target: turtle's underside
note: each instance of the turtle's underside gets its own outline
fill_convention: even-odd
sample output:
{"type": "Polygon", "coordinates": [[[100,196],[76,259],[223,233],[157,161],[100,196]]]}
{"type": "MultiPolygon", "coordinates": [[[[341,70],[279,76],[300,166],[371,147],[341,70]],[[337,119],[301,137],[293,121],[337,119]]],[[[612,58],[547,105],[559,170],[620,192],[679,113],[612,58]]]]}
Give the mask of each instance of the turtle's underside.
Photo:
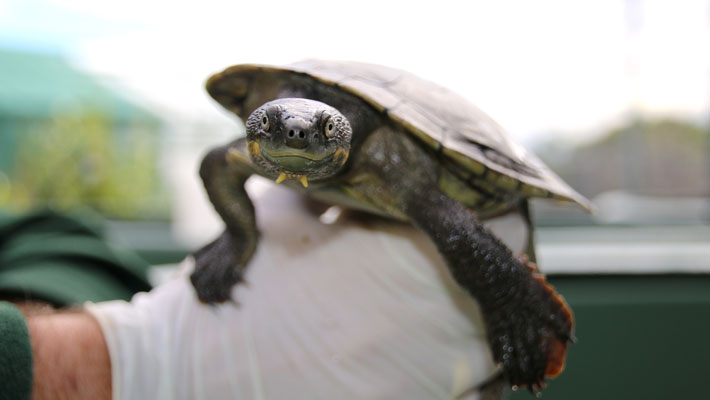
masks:
{"type": "Polygon", "coordinates": [[[401,71],[360,63],[312,61],[285,67],[243,65],[230,68],[208,80],[207,90],[220,103],[246,121],[247,137],[210,151],[199,170],[209,196],[227,228],[220,237],[195,253],[196,268],[191,278],[201,301],[211,303],[229,300],[232,286],[240,281],[258,242],[258,233],[252,204],[244,189],[244,182],[253,174],[262,175],[321,200],[411,222],[428,234],[444,257],[455,280],[477,300],[481,306],[494,359],[501,364],[505,375],[512,385],[527,385],[532,391],[544,387],[546,377],[556,376],[563,368],[568,341],[573,337],[572,312],[526,257],[515,255],[480,223],[478,219],[526,207],[527,198],[535,196],[574,201],[588,208],[590,204],[542,164],[537,158],[512,141],[496,123],[456,94],[401,71]]]}

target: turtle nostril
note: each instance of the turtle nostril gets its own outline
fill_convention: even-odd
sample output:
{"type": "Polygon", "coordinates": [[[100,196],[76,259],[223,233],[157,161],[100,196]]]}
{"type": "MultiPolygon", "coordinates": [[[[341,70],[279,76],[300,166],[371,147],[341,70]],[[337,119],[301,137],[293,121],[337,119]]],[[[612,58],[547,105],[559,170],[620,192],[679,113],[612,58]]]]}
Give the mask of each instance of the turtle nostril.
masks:
{"type": "Polygon", "coordinates": [[[304,128],[303,124],[291,123],[284,128],[283,135],[284,144],[290,148],[299,149],[305,149],[309,144],[309,139],[307,139],[307,135],[310,131],[306,125],[304,128]]]}

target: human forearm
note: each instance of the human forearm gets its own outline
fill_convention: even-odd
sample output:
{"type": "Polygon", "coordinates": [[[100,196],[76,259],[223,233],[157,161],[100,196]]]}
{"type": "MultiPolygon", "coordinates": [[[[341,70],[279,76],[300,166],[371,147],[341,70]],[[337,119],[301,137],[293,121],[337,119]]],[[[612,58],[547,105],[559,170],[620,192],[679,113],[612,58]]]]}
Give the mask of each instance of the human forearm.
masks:
{"type": "Polygon", "coordinates": [[[83,312],[60,312],[40,315],[29,315],[27,319],[33,355],[33,376],[32,399],[111,399],[111,369],[108,351],[100,326],[92,316],[83,312]]]}

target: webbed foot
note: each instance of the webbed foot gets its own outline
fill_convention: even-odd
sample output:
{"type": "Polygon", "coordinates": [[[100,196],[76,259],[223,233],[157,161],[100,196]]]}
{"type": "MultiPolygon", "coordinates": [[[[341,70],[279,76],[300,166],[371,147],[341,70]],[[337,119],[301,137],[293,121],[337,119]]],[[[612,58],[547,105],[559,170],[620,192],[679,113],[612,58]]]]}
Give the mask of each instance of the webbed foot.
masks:
{"type": "Polygon", "coordinates": [[[195,269],[190,278],[200,301],[210,304],[222,303],[231,299],[231,290],[234,285],[242,281],[244,268],[239,264],[238,255],[235,251],[232,239],[229,233],[225,232],[215,240],[194,253],[195,263],[195,269]]]}
{"type": "Polygon", "coordinates": [[[491,311],[488,324],[488,336],[493,352],[494,359],[502,365],[504,373],[514,388],[526,386],[534,394],[546,386],[545,377],[555,377],[561,372],[564,366],[568,343],[573,341],[573,319],[571,311],[565,302],[546,281],[543,275],[537,273],[534,265],[523,260],[533,272],[531,284],[525,289],[529,293],[517,297],[517,301],[509,302],[491,311]]]}

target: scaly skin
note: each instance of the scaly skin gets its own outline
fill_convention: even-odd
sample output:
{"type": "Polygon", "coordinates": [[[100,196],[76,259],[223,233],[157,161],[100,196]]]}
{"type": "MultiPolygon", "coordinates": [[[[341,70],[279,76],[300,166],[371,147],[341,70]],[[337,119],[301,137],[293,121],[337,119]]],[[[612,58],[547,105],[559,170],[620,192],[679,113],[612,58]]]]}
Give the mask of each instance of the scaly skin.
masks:
{"type": "Polygon", "coordinates": [[[230,162],[229,150],[243,147],[243,139],[212,150],[203,160],[200,170],[200,174],[211,202],[226,224],[226,230],[215,240],[194,253],[196,268],[191,276],[191,280],[200,300],[207,303],[217,303],[229,300],[232,286],[242,280],[244,270],[256,247],[259,235],[257,230],[253,204],[244,189],[244,184],[254,171],[246,157],[240,162],[230,162]]]}
{"type": "Polygon", "coordinates": [[[534,391],[545,388],[544,376],[554,377],[562,371],[567,345],[572,336],[572,313],[563,300],[527,260],[515,257],[503,243],[483,227],[472,213],[450,198],[432,188],[412,197],[407,205],[410,215],[419,227],[430,235],[445,258],[456,281],[478,300],[486,323],[488,338],[495,360],[501,363],[509,382],[518,386],[527,386],[534,391]]]}

